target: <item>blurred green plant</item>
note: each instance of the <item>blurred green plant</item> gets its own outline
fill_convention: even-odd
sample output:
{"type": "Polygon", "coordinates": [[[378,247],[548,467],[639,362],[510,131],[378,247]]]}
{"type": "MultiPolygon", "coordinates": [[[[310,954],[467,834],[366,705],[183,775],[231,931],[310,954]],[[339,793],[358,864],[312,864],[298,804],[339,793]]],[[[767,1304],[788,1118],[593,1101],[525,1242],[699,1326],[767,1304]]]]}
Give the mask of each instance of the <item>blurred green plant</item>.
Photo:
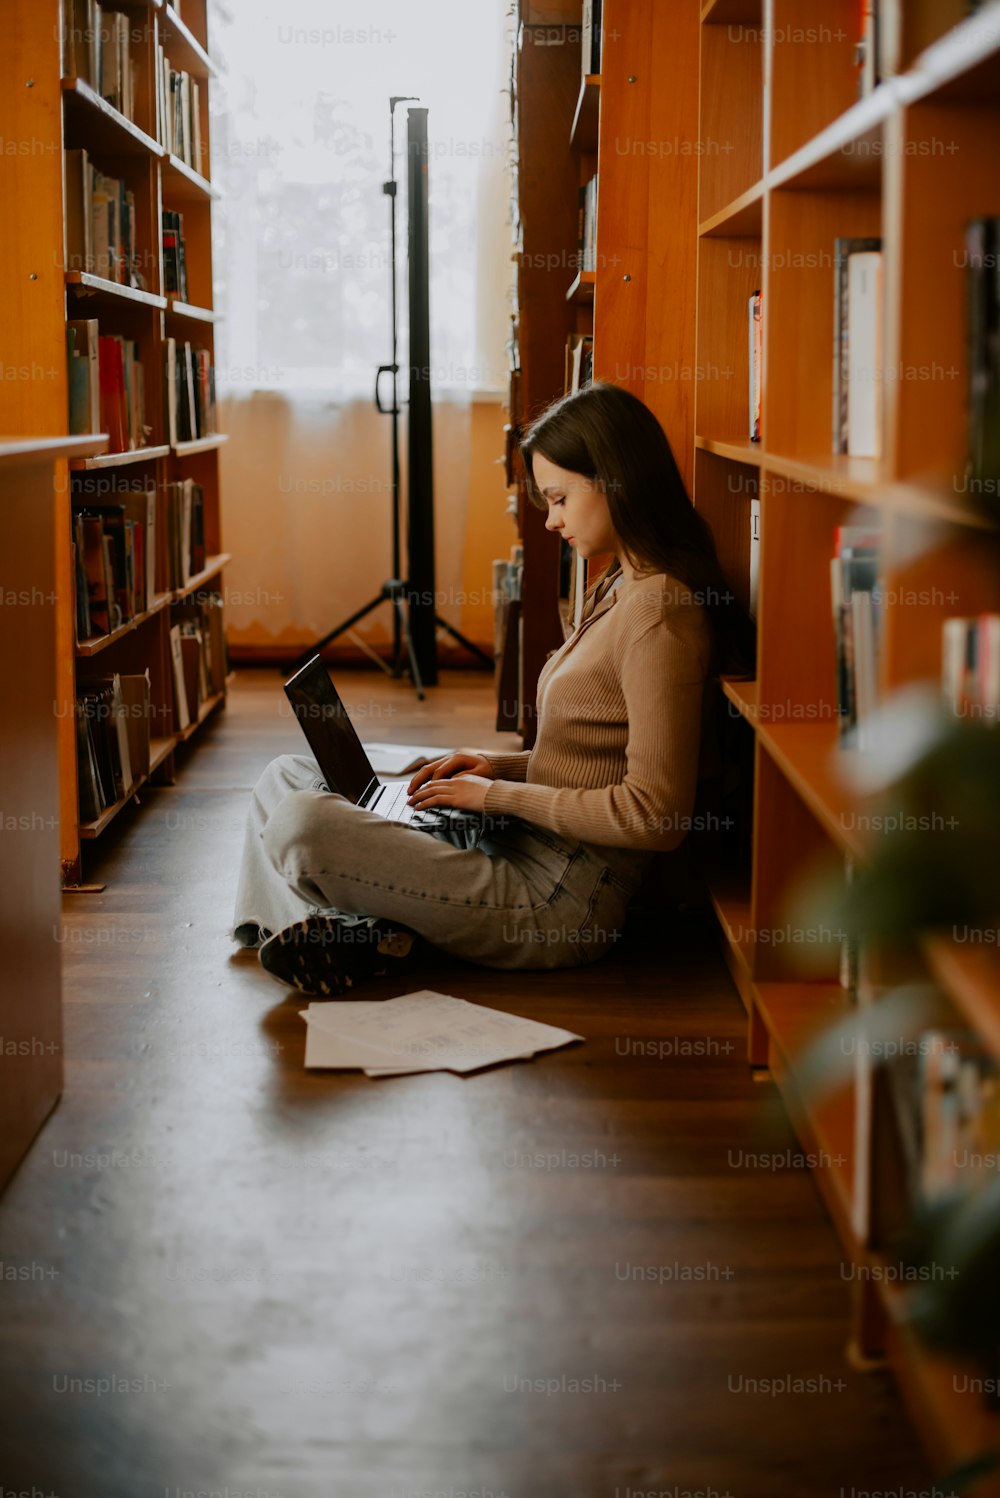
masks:
{"type": "MultiPolygon", "coordinates": [[[[916,689],[900,693],[881,711],[874,726],[871,752],[857,755],[855,787],[862,799],[871,853],[845,885],[839,873],[808,881],[795,906],[799,924],[827,921],[858,943],[907,948],[932,935],[982,942],[1000,941],[1000,732],[992,721],[957,717],[945,709],[934,691],[916,689]]],[[[972,1184],[929,1202],[919,1199],[892,1250],[895,1257],[915,1270],[934,1268],[935,1272],[915,1277],[905,1299],[904,1316],[928,1348],[974,1363],[986,1376],[986,1387],[996,1388],[1000,1365],[1000,1179],[978,1176],[972,1184]]],[[[843,1087],[852,1079],[858,1041],[867,1042],[869,1055],[885,1054],[885,1041],[917,1035],[939,1022],[943,996],[931,983],[896,988],[859,1007],[821,1037],[799,1061],[802,1090],[815,1096],[843,1087]]],[[[957,1491],[964,1490],[1000,1466],[1000,1450],[984,1452],[942,1481],[957,1491]]]]}

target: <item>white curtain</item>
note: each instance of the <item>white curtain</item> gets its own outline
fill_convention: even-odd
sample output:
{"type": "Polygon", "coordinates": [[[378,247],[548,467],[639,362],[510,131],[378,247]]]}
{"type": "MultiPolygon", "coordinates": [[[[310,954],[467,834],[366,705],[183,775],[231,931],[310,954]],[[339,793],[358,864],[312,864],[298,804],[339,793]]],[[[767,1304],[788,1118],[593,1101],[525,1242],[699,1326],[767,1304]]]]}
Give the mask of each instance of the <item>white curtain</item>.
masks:
{"type": "MultiPolygon", "coordinates": [[[[432,380],[437,393],[459,398],[505,386],[505,283],[509,283],[510,231],[505,225],[510,130],[503,90],[511,40],[507,0],[375,0],[361,8],[354,0],[210,0],[210,45],[224,73],[212,90],[212,173],[223,197],[214,211],[218,384],[230,398],[261,389],[318,394],[338,402],[372,398],[376,366],[390,361],[388,199],[381,188],[389,173],[389,96],[415,94],[428,112],[431,263],[432,380]]],[[[396,159],[401,327],[399,358],[405,367],[406,103],[396,109],[396,159]]]]}

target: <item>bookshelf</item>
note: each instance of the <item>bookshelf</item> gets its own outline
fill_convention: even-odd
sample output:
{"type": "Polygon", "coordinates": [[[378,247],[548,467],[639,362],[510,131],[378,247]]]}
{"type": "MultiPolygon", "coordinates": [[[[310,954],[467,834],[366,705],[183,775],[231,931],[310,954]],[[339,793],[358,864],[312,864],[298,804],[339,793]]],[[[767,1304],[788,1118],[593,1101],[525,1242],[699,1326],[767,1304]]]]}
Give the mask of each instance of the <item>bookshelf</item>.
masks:
{"type": "Polygon", "coordinates": [[[120,450],[110,441],[57,460],[55,485],[57,718],[59,744],[60,856],[64,882],[71,887],[82,880],[83,848],[95,842],[152,776],[172,781],[178,769],[177,752],[226,701],[225,675],[203,688],[183,728],[171,651],[171,629],[194,599],[219,599],[227,556],[222,546],[218,454],[226,436],[211,429],[178,441],[167,418],[166,341],[209,351],[207,364],[214,366],[214,341],[209,92],[215,71],[209,55],[206,1],[131,0],[93,10],[93,0],[15,0],[6,25],[0,72],[8,105],[7,136],[22,143],[18,154],[6,153],[0,167],[12,225],[0,250],[0,283],[6,332],[5,362],[19,377],[0,381],[0,429],[23,436],[70,432],[67,321],[97,319],[100,336],[116,335],[139,350],[145,386],[143,437],[120,450]],[[72,516],[86,506],[115,505],[141,493],[155,494],[155,579],[147,597],[131,599],[109,625],[78,638],[72,516]],[[79,686],[97,674],[149,677],[141,762],[95,815],[82,815],[74,706],[79,686]],[[72,253],[72,154],[82,150],[93,168],[124,185],[132,199],[133,274],[114,279],[72,253]],[[168,547],[170,487],[188,479],[201,489],[200,536],[194,575],[172,575],[168,547]],[[187,74],[189,139],[169,149],[158,99],[161,48],[169,70],[187,74]],[[96,19],[108,46],[109,28],[122,27],[131,67],[130,98],[109,88],[110,63],[101,84],[87,40],[96,19]],[[163,245],[163,214],[182,213],[188,286],[183,297],[167,278],[163,245]]]}
{"type": "MultiPolygon", "coordinates": [[[[1000,141],[1000,28],[958,6],[882,5],[883,21],[896,39],[896,70],[861,100],[852,60],[857,7],[831,0],[805,7],[783,0],[708,0],[700,14],[696,343],[698,368],[693,428],[695,505],[710,519],[727,577],[745,597],[751,498],[761,503],[757,679],[722,682],[722,692],[754,746],[753,835],[749,858],[708,877],[728,964],[747,1010],[751,1062],[769,1069],[805,1149],[826,1151],[814,1175],[849,1260],[872,1269],[883,1262],[880,1193],[886,1188],[886,1116],[871,1099],[872,1072],[864,1070],[820,1104],[802,1084],[801,1060],[807,1040],[852,1011],[839,979],[836,943],[820,944],[808,969],[801,962],[806,939],[768,940],[788,923],[797,887],[816,869],[869,858],[879,833],[868,830],[867,803],[850,772],[856,756],[840,746],[828,569],[837,525],[879,523],[885,608],[879,669],[882,694],[912,683],[940,681],[942,619],[1000,608],[1000,582],[993,547],[982,544],[992,523],[960,493],[967,453],[966,285],[960,262],[967,220],[1000,211],[989,167],[1000,141]],[[833,241],[838,236],[879,236],[883,245],[883,367],[882,458],[846,457],[831,453],[833,241]],[[762,442],[747,439],[747,299],[759,287],[764,305],[762,442]]],[[[955,1396],[955,1366],[930,1354],[905,1325],[905,1290],[871,1276],[856,1286],[852,1345],[863,1357],[887,1357],[934,1460],[947,1468],[999,1444],[1000,1418],[971,1396],[955,1396]]],[[[1000,1056],[1000,973],[995,956],[935,939],[921,953],[873,954],[879,984],[930,975],[942,988],[942,1017],[973,1027],[993,1053],[1000,1056]]]]}
{"type": "Polygon", "coordinates": [[[0,856],[5,902],[5,976],[0,991],[0,1026],[5,1048],[5,1082],[0,1094],[0,1184],[6,1181],[57,1100],[62,1086],[61,943],[53,939],[60,925],[59,856],[59,789],[57,723],[51,708],[56,692],[54,490],[57,465],[100,448],[104,437],[0,438],[0,517],[7,536],[17,536],[19,544],[5,549],[2,578],[4,606],[0,611],[0,667],[10,700],[17,703],[19,731],[0,734],[0,798],[4,811],[0,856]]]}
{"type": "MultiPolygon", "coordinates": [[[[962,492],[967,450],[967,310],[962,256],[966,221],[1000,212],[993,162],[1000,146],[1000,8],[994,3],[969,16],[963,0],[883,0],[883,81],[860,99],[854,52],[859,12],[851,0],[688,0],[677,6],[606,0],[600,72],[581,76],[576,4],[522,5],[514,74],[520,248],[510,411],[515,433],[563,390],[562,352],[569,331],[594,332],[594,375],[631,389],[658,414],[697,507],[711,524],[727,580],[741,602],[749,601],[751,503],[761,505],[755,679],[720,682],[720,706],[752,765],[752,838],[708,862],[707,880],[727,965],[746,1009],[749,1062],[770,1072],[804,1146],[837,1163],[814,1176],[850,1262],[881,1265],[887,1150],[885,1114],[873,1102],[870,1069],[819,1103],[802,1081],[802,1050],[853,1007],[840,982],[840,943],[775,938],[788,924],[797,891],[818,867],[838,872],[871,856],[870,806],[850,771],[857,758],[840,744],[829,568],[836,526],[878,522],[885,608],[878,671],[881,694],[912,683],[940,683],[942,620],[1000,610],[994,522],[962,492]],[[842,235],[883,240],[882,456],[876,460],[832,452],[833,241],[842,235]],[[576,189],[598,170],[597,269],[588,276],[560,271],[574,245],[576,189]],[[762,442],[748,439],[748,297],[761,289],[764,303],[762,442]],[[562,26],[566,44],[534,47],[531,29],[562,26]]],[[[1000,1415],[953,1391],[957,1367],[932,1355],[905,1325],[905,1291],[872,1275],[857,1284],[850,1346],[862,1360],[889,1360],[934,1460],[947,1468],[1000,1444],[1000,1415]]],[[[913,951],[871,954],[870,983],[930,978],[940,987],[941,1022],[969,1025],[1000,1058],[1000,957],[938,938],[913,951]]],[[[557,555],[520,485],[524,625],[523,697],[547,651],[559,644],[557,555]]],[[[534,740],[529,702],[519,720],[526,747],[534,740]]]]}
{"type": "MultiPolygon", "coordinates": [[[[665,427],[687,483],[693,479],[693,382],[686,376],[694,367],[696,178],[689,153],[649,150],[651,141],[694,140],[697,130],[699,25],[697,11],[628,0],[603,0],[601,72],[583,71],[580,0],[521,0],[512,75],[515,152],[515,263],[510,420],[515,436],[565,391],[565,348],[571,333],[594,336],[594,376],[624,385],[649,404],[665,427]],[[583,270],[578,251],[579,190],[597,174],[596,269],[583,270]],[[673,81],[670,90],[658,86],[665,68],[673,81]]],[[[518,661],[498,668],[498,696],[509,705],[512,681],[518,681],[516,711],[499,717],[497,726],[519,729],[526,748],[534,743],[534,687],[546,657],[566,636],[559,605],[559,542],[527,499],[519,462],[508,468],[524,559],[518,661]]]]}

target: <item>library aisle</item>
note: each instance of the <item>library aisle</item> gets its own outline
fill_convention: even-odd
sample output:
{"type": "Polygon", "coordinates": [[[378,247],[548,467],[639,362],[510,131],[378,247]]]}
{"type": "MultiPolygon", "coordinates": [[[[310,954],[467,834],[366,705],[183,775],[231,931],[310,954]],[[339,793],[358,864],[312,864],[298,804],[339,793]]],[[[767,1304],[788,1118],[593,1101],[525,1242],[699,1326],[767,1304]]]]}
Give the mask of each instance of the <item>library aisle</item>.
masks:
{"type": "MultiPolygon", "coordinates": [[[[451,962],[420,976],[422,984],[582,1031],[587,1044],[462,1080],[440,1074],[380,1081],[303,1072],[302,997],[287,994],[225,941],[249,787],[271,755],[300,748],[274,672],[243,672],[174,786],[144,789],[141,813],[127,808],[98,848],[91,875],[106,892],[63,897],[67,1085],[62,1101],[0,1201],[5,1334],[0,1352],[0,1471],[5,1489],[105,1498],[215,1491],[301,1498],[383,1498],[436,1491],[530,1498],[698,1491],[747,1498],[931,1489],[889,1375],[853,1368],[843,1356],[851,1287],[837,1238],[770,1084],[752,1082],[745,1058],[746,1019],[708,922],[636,936],[628,954],[587,969],[517,977],[451,962]]],[[[500,746],[489,678],[448,672],[430,704],[373,673],[344,673],[344,696],[370,738],[500,746]]]]}

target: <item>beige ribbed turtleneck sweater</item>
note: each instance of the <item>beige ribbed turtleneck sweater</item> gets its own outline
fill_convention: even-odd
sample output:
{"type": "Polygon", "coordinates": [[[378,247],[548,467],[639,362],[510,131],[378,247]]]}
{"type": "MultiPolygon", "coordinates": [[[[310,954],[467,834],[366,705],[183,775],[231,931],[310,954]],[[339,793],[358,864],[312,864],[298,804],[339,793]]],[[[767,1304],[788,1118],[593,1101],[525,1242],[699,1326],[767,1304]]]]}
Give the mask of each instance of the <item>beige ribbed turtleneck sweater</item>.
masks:
{"type": "Polygon", "coordinates": [[[683,584],[662,573],[628,579],[617,573],[602,584],[573,635],[548,660],[539,676],[537,734],[534,749],[508,755],[487,755],[495,778],[485,794],[485,812],[513,814],[564,836],[592,844],[649,851],[670,851],[681,843],[690,825],[698,773],[702,696],[710,658],[710,628],[705,611],[683,584]]]}

